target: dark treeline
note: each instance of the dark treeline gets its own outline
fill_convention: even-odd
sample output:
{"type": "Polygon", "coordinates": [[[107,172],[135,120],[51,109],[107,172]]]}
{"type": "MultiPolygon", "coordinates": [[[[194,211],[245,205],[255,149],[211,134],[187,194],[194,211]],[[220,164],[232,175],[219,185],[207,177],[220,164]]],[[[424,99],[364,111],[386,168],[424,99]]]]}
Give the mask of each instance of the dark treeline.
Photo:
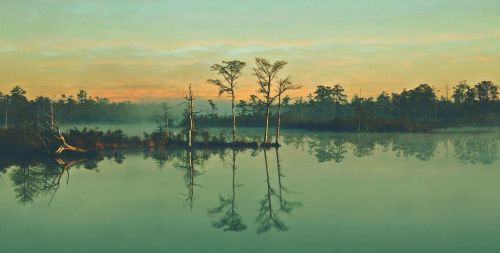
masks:
{"type": "MultiPolygon", "coordinates": [[[[284,94],[286,90],[300,87],[285,84],[283,92],[279,90],[279,85],[291,81],[287,78],[277,81],[274,88],[261,89],[247,100],[238,100],[234,99],[236,87],[235,82],[225,87],[220,79],[208,79],[219,86],[219,94],[229,94],[233,105],[231,115],[219,112],[217,104],[212,100],[207,100],[207,106],[211,109],[196,114],[198,126],[220,126],[229,127],[234,124],[241,127],[248,126],[265,126],[266,120],[274,124],[278,119],[278,110],[281,117],[282,127],[346,131],[422,131],[439,128],[469,126],[500,125],[500,102],[498,98],[498,86],[490,81],[483,81],[474,85],[462,81],[450,89],[449,96],[438,97],[436,89],[428,84],[421,84],[414,88],[397,93],[382,92],[374,97],[362,97],[355,95],[349,99],[341,85],[320,85],[306,97],[293,98],[284,94]],[[276,88],[276,94],[270,94],[276,88]]],[[[17,85],[7,93],[0,93],[0,121],[2,127],[12,127],[38,122],[52,110],[58,120],[61,124],[102,122],[109,123],[156,122],[165,110],[166,103],[150,103],[110,102],[109,99],[89,96],[83,89],[75,96],[63,95],[56,100],[41,96],[28,100],[25,89],[17,85]]],[[[170,111],[171,126],[180,117],[174,117],[170,111]]],[[[244,64],[237,61],[239,68],[243,68],[244,64]]],[[[223,68],[217,65],[211,69],[223,68]]],[[[236,77],[240,77],[237,71],[236,77]]]]}
{"type": "MultiPolygon", "coordinates": [[[[410,90],[404,90],[400,93],[392,93],[382,92],[376,97],[363,98],[356,95],[349,101],[341,85],[328,86],[324,85],[317,86],[316,90],[305,99],[301,97],[292,99],[288,96],[283,97],[281,104],[274,104],[271,108],[272,120],[276,120],[277,110],[280,105],[282,126],[292,128],[299,128],[323,130],[375,132],[398,131],[428,131],[435,128],[440,128],[470,126],[494,126],[500,124],[500,102],[498,98],[498,86],[489,81],[484,81],[472,86],[463,81],[451,89],[449,99],[444,96],[438,97],[434,88],[427,84],[421,84],[410,90]]],[[[266,112],[266,102],[253,94],[249,100],[241,100],[235,105],[238,118],[238,126],[263,126],[266,112]]],[[[201,126],[227,126],[231,124],[230,117],[218,115],[216,110],[210,114],[202,115],[198,120],[201,126]]]]}
{"type": "Polygon", "coordinates": [[[75,96],[71,95],[61,95],[58,99],[53,99],[43,96],[39,96],[29,100],[26,96],[28,92],[20,86],[16,86],[8,93],[4,94],[0,91],[0,111],[2,126],[18,126],[27,122],[40,121],[44,116],[52,110],[60,123],[88,123],[93,122],[116,123],[139,122],[150,122],[155,120],[155,115],[159,114],[161,108],[159,103],[143,103],[121,102],[110,102],[108,98],[93,97],[88,95],[86,91],[80,90],[75,96]]]}

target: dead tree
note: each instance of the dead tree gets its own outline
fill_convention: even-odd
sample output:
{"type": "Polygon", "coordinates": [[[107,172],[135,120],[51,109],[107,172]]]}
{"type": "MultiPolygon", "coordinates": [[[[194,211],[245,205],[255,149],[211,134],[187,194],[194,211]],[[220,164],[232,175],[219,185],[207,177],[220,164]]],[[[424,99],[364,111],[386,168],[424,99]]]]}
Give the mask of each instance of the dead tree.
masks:
{"type": "Polygon", "coordinates": [[[276,91],[277,95],[277,110],[276,129],[275,144],[278,145],[279,143],[280,134],[281,118],[281,108],[282,102],[281,98],[284,93],[290,90],[294,90],[302,87],[292,84],[291,80],[291,76],[287,76],[287,77],[278,81],[278,85],[276,91]]]}
{"type": "Polygon", "coordinates": [[[277,77],[277,73],[282,69],[283,69],[287,62],[279,60],[271,64],[268,60],[261,58],[256,58],[256,66],[257,67],[253,68],[254,74],[257,78],[259,86],[259,93],[263,94],[266,111],[265,114],[265,122],[264,141],[264,145],[269,143],[268,142],[269,119],[270,113],[270,108],[274,100],[277,96],[272,97],[272,87],[274,82],[277,77]]]}
{"type": "Polygon", "coordinates": [[[231,61],[222,61],[222,64],[215,64],[211,66],[210,71],[217,71],[218,74],[223,77],[223,80],[217,79],[208,79],[207,82],[213,84],[219,88],[219,96],[223,94],[228,94],[231,99],[232,127],[232,139],[233,145],[236,141],[236,125],[235,102],[235,90],[237,86],[237,79],[241,76],[241,72],[246,63],[238,60],[231,61]]]}
{"type": "Polygon", "coordinates": [[[55,155],[57,156],[63,154],[63,152],[68,151],[80,153],[86,152],[85,150],[68,144],[65,138],[61,133],[57,124],[54,112],[53,104],[51,104],[50,114],[47,114],[46,117],[47,119],[45,123],[42,127],[43,132],[42,137],[42,141],[48,151],[51,155],[55,155]]]}
{"type": "Polygon", "coordinates": [[[188,148],[191,149],[193,144],[194,121],[194,96],[192,90],[192,86],[193,85],[189,84],[189,88],[184,97],[185,101],[187,105],[187,112],[186,110],[187,116],[187,140],[188,148]]]}

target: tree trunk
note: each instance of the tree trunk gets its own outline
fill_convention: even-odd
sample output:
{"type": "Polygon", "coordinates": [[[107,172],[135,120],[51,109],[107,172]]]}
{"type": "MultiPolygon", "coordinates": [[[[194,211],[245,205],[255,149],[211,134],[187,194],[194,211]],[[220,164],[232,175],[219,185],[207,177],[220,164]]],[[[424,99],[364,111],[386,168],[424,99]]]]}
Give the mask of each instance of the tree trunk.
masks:
{"type": "Polygon", "coordinates": [[[279,95],[278,98],[278,103],[277,116],[276,129],[275,144],[279,144],[280,132],[281,114],[281,95],[279,95]]]}
{"type": "Polygon", "coordinates": [[[193,101],[192,96],[190,93],[189,102],[189,121],[188,138],[188,147],[191,148],[192,148],[192,141],[193,137],[192,135],[194,126],[193,115],[193,101]]]}
{"type": "Polygon", "coordinates": [[[235,107],[235,98],[233,93],[232,98],[231,110],[232,114],[232,141],[234,145],[236,142],[236,122],[235,107]]]}
{"type": "Polygon", "coordinates": [[[4,128],[7,129],[8,127],[8,99],[9,98],[5,97],[5,115],[4,128]]]}
{"type": "Polygon", "coordinates": [[[268,142],[268,134],[269,122],[270,110],[270,106],[269,102],[266,106],[266,114],[265,125],[264,140],[264,144],[267,144],[268,142]]]}

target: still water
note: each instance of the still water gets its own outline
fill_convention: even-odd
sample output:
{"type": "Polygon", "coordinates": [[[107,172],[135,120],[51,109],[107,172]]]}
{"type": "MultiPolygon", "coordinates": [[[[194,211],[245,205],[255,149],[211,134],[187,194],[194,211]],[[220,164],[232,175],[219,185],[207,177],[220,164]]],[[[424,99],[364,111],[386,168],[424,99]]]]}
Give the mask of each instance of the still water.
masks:
{"type": "Polygon", "coordinates": [[[290,132],[284,135],[282,148],[263,150],[198,150],[191,152],[184,150],[146,150],[111,153],[86,160],[57,160],[0,158],[0,252],[383,252],[500,252],[500,192],[499,131],[493,131],[416,134],[346,134],[290,132]]]}

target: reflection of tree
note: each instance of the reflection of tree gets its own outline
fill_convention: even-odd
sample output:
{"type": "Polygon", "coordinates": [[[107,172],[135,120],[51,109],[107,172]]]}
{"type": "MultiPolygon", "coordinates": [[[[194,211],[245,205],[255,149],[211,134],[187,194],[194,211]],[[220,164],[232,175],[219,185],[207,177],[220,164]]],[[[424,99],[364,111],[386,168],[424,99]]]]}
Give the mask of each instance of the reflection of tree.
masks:
{"type": "Polygon", "coordinates": [[[209,210],[209,214],[222,214],[219,220],[213,222],[213,226],[216,228],[221,228],[225,231],[240,231],[245,230],[247,226],[243,222],[241,217],[237,210],[236,199],[236,188],[237,186],[235,182],[236,172],[236,157],[237,151],[234,149],[232,149],[232,194],[230,198],[225,198],[220,194],[219,199],[220,203],[218,207],[209,210]]]}
{"type": "Polygon", "coordinates": [[[286,200],[285,194],[291,193],[290,192],[283,184],[283,179],[285,176],[280,165],[279,148],[277,147],[275,148],[276,154],[277,167],[278,175],[278,180],[279,188],[278,192],[280,207],[280,209],[282,212],[290,214],[293,210],[294,208],[303,205],[299,202],[286,200]]]}
{"type": "Polygon", "coordinates": [[[182,169],[184,173],[183,177],[185,184],[187,188],[187,193],[184,195],[186,196],[185,203],[189,205],[190,209],[194,208],[193,207],[194,201],[194,188],[200,185],[195,184],[195,178],[203,173],[195,169],[195,164],[199,163],[199,159],[196,155],[192,149],[188,149],[186,153],[186,159],[176,166],[181,169],[182,169]]]}
{"type": "Polygon", "coordinates": [[[348,152],[346,143],[345,138],[339,136],[331,138],[313,138],[307,142],[310,148],[309,152],[313,154],[317,159],[318,162],[323,162],[334,161],[338,163],[342,162],[345,157],[346,153],[348,152]]]}
{"type": "Polygon", "coordinates": [[[270,231],[274,227],[278,231],[284,231],[288,230],[288,228],[283,221],[280,220],[277,213],[273,208],[273,202],[272,197],[276,195],[276,191],[271,187],[268,164],[267,153],[266,149],[263,149],[264,153],[265,164],[266,174],[266,180],[267,190],[264,198],[259,202],[260,206],[257,218],[256,219],[257,229],[257,233],[264,233],[270,231]]]}
{"type": "MultiPolygon", "coordinates": [[[[53,201],[54,197],[58,190],[60,186],[61,179],[63,176],[65,172],[67,176],[66,183],[67,185],[69,182],[69,172],[70,168],[79,164],[80,163],[86,164],[88,162],[80,160],[67,161],[59,158],[55,160],[55,161],[57,165],[58,166],[54,167],[58,169],[54,170],[51,171],[58,171],[58,173],[54,174],[49,182],[44,184],[44,186],[43,190],[48,193],[52,192],[50,201],[49,202],[49,206],[52,201],[53,201]]],[[[46,169],[51,168],[50,164],[46,169]]]]}
{"type": "Polygon", "coordinates": [[[283,136],[284,142],[284,143],[288,145],[292,145],[297,149],[305,150],[304,149],[304,143],[305,145],[304,138],[305,140],[304,134],[289,134],[291,135],[287,135],[283,136]]]}
{"type": "Polygon", "coordinates": [[[83,167],[87,169],[91,169],[97,167],[98,161],[102,161],[102,157],[90,157],[86,159],[72,160],[66,160],[62,158],[39,160],[33,160],[24,158],[20,160],[13,159],[9,161],[5,161],[6,167],[12,166],[10,177],[14,185],[14,192],[19,203],[24,204],[32,202],[40,195],[50,195],[51,197],[50,203],[54,197],[60,186],[64,174],[67,175],[66,183],[68,183],[69,177],[69,169],[73,167],[83,167]]]}
{"type": "Polygon", "coordinates": [[[159,149],[155,149],[150,153],[151,157],[156,163],[158,168],[161,169],[165,167],[168,161],[172,160],[172,158],[181,156],[178,149],[171,150],[159,149]]]}
{"type": "Polygon", "coordinates": [[[19,165],[19,167],[15,168],[11,174],[11,178],[15,186],[14,190],[16,194],[16,198],[20,204],[25,204],[33,201],[38,194],[42,184],[42,178],[38,176],[40,174],[36,167],[30,166],[30,163],[24,163],[19,165]]]}
{"type": "Polygon", "coordinates": [[[397,156],[409,157],[413,156],[422,161],[427,161],[434,156],[437,145],[437,140],[429,136],[421,136],[423,137],[410,135],[405,138],[394,138],[392,144],[392,150],[395,151],[397,156]]]}
{"type": "Polygon", "coordinates": [[[366,135],[360,136],[362,135],[358,134],[358,138],[354,139],[353,146],[353,154],[358,157],[363,157],[372,155],[376,145],[376,142],[374,138],[373,139],[370,135],[366,135]]]}
{"type": "Polygon", "coordinates": [[[122,164],[124,162],[125,158],[125,154],[122,152],[114,152],[114,158],[113,160],[118,164],[122,164]]]}
{"type": "Polygon", "coordinates": [[[14,168],[11,174],[11,178],[14,184],[14,190],[16,193],[16,197],[21,204],[25,204],[31,202],[41,193],[51,195],[51,201],[59,188],[61,179],[66,171],[69,181],[69,168],[82,164],[85,165],[89,161],[77,160],[67,161],[61,158],[54,160],[47,160],[43,162],[30,164],[29,162],[23,162],[14,168]]]}
{"type": "Polygon", "coordinates": [[[458,136],[451,140],[454,147],[455,153],[455,157],[462,162],[466,163],[468,162],[474,164],[492,164],[496,159],[498,155],[498,141],[494,138],[490,138],[475,136],[470,137],[468,136],[458,136]]]}
{"type": "Polygon", "coordinates": [[[325,162],[334,161],[338,163],[342,162],[349,151],[348,147],[350,147],[353,155],[359,157],[371,156],[376,149],[382,152],[386,152],[391,151],[395,152],[396,156],[409,157],[415,157],[420,160],[426,161],[433,157],[435,153],[439,139],[432,135],[395,134],[369,134],[363,135],[345,134],[335,135],[319,134],[310,136],[307,141],[308,147],[308,152],[316,157],[318,162],[325,162]]]}

